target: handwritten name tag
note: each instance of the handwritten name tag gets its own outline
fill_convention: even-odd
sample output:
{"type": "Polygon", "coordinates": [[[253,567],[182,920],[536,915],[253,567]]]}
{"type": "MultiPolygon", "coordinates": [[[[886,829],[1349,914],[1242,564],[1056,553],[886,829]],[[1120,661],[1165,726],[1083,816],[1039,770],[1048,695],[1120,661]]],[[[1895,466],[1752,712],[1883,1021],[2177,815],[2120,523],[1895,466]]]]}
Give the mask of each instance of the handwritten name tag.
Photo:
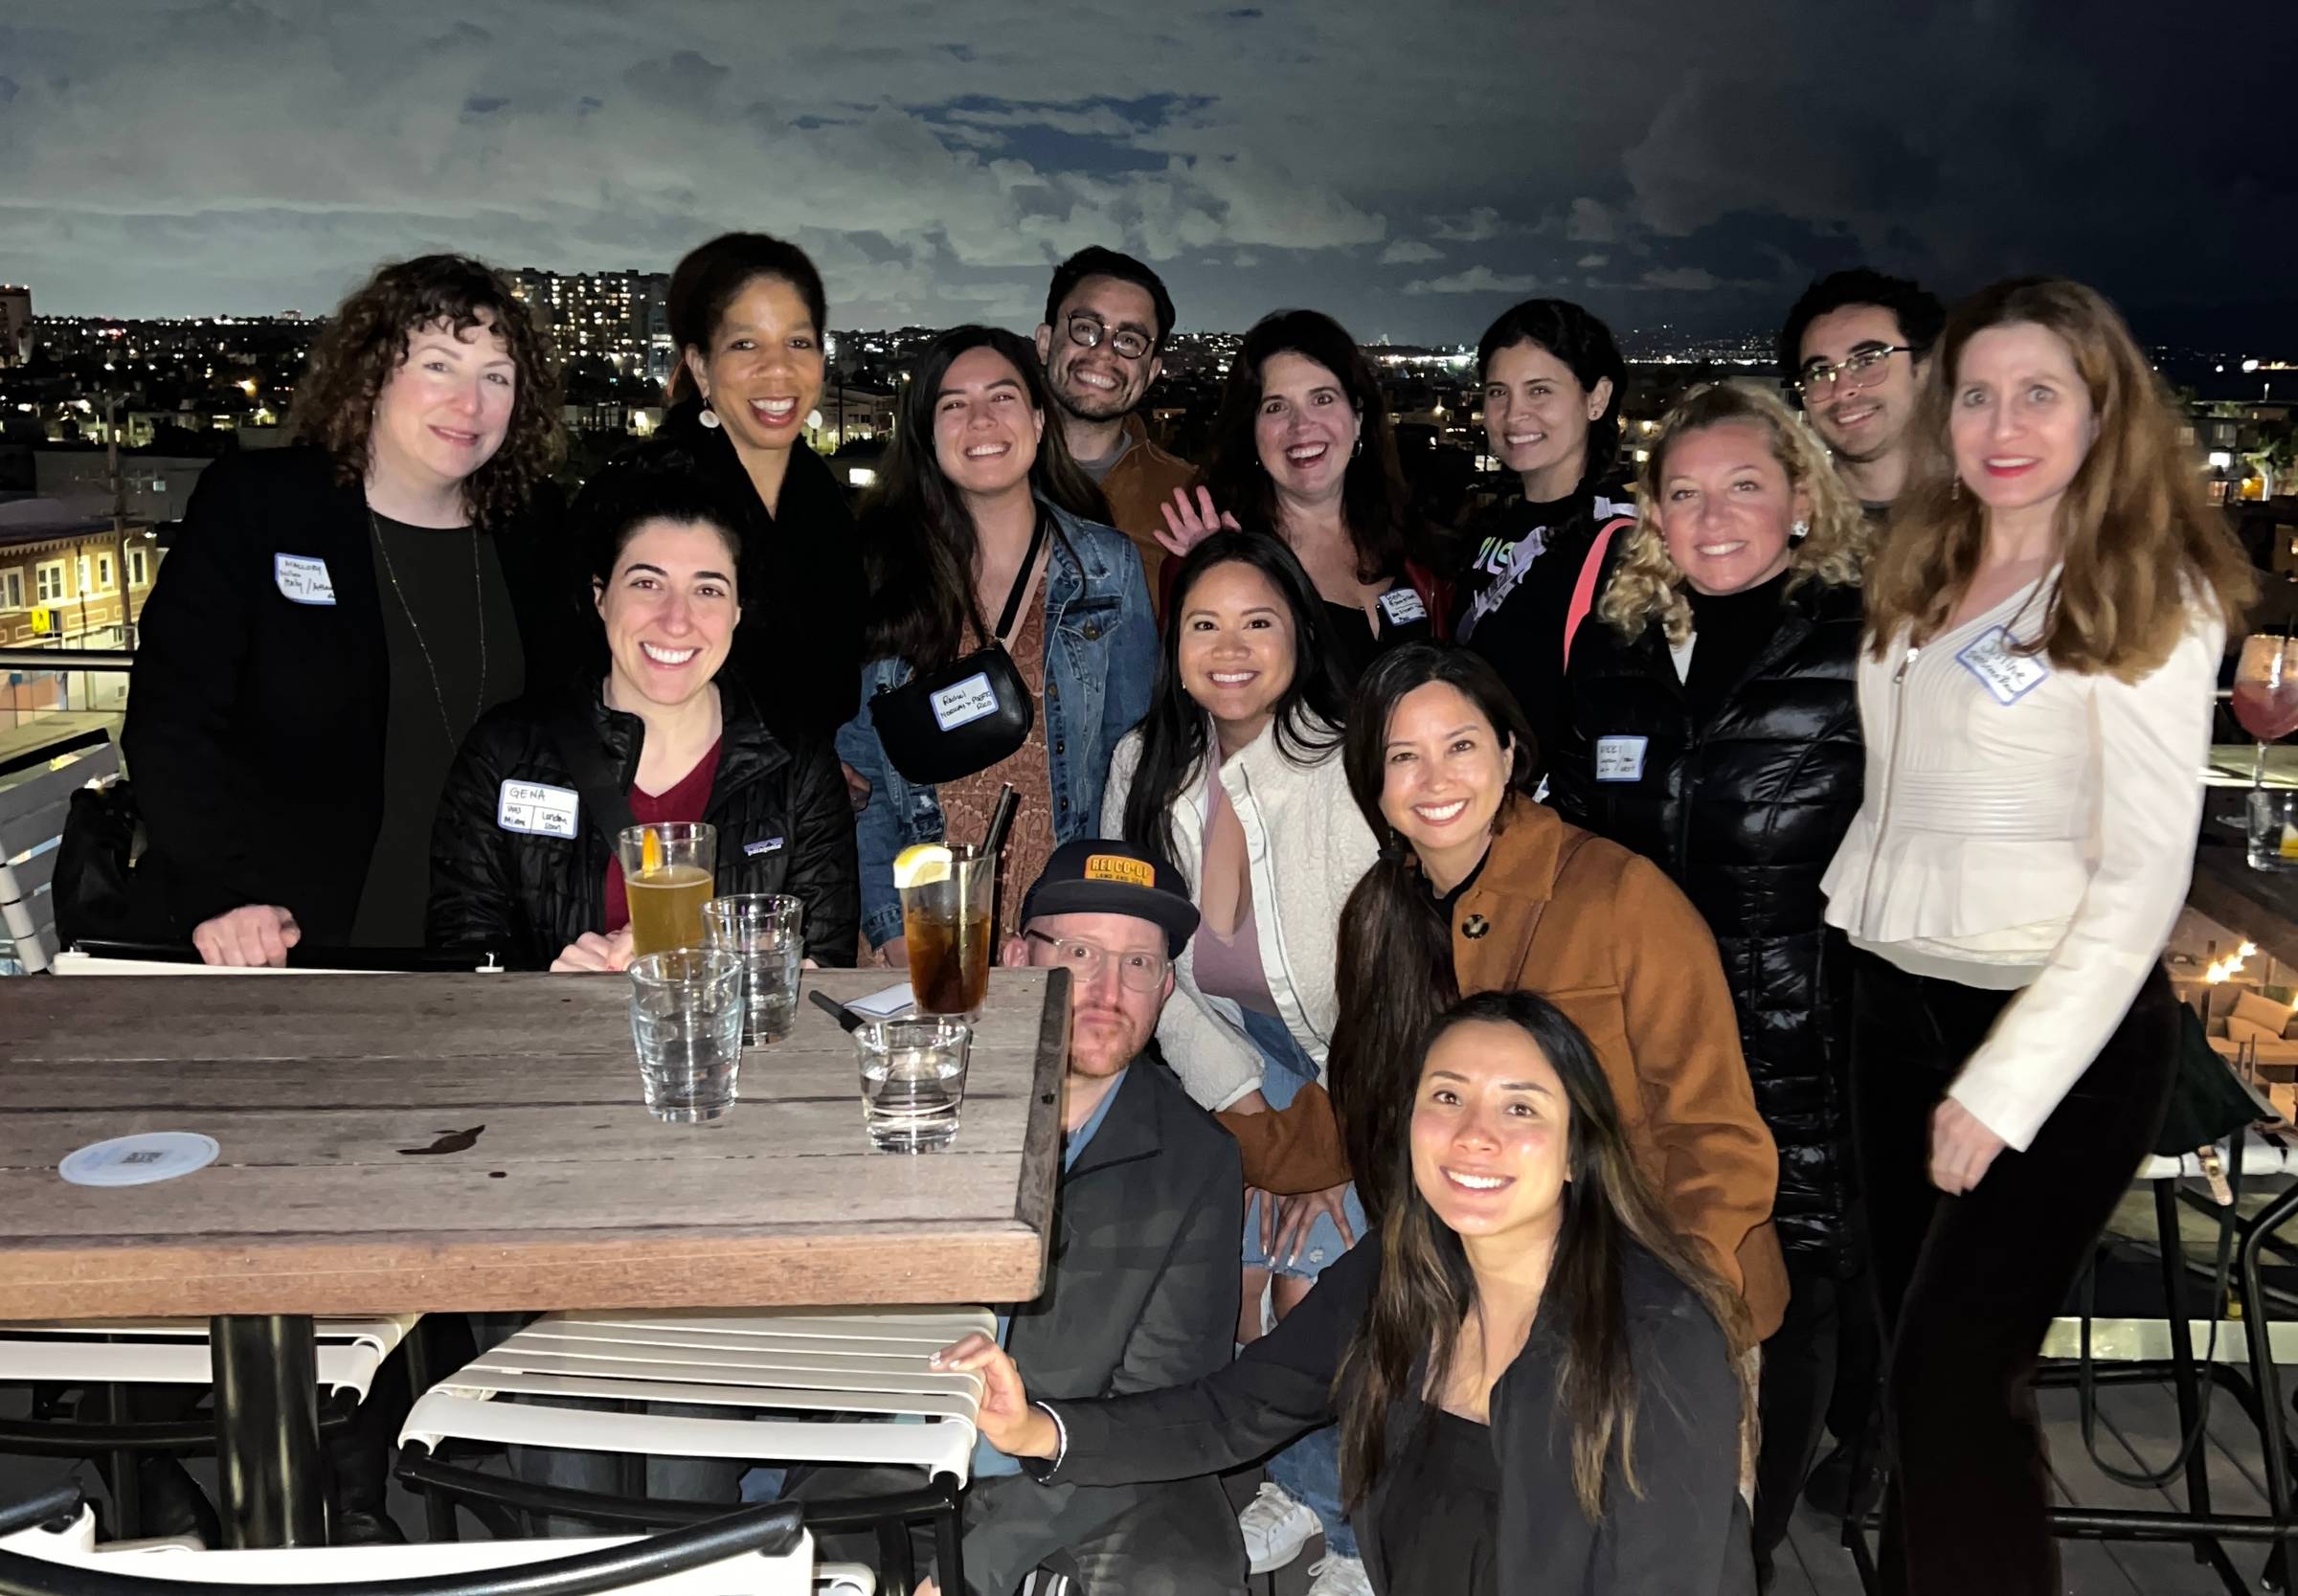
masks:
{"type": "Polygon", "coordinates": [[[945,732],[998,712],[999,705],[995,690],[985,673],[978,673],[931,695],[930,702],[937,726],[945,732]]]}
{"type": "Polygon", "coordinates": [[[522,834],[571,839],[576,836],[579,811],[579,795],[574,790],[537,783],[507,780],[502,783],[498,803],[498,825],[504,830],[522,834]]]}
{"type": "Polygon", "coordinates": [[[1428,612],[1419,592],[1408,586],[1393,587],[1378,596],[1378,605],[1390,625],[1400,627],[1425,619],[1428,612]]]}
{"type": "Polygon", "coordinates": [[[1595,779],[1600,782],[1634,782],[1641,779],[1649,740],[1645,736],[1612,735],[1598,739],[1595,751],[1595,779]]]}
{"type": "Polygon", "coordinates": [[[283,596],[298,604],[333,607],[337,602],[327,566],[323,558],[275,553],[275,585],[283,596]]]}
{"type": "Polygon", "coordinates": [[[2049,677],[2050,670],[2039,656],[2016,652],[2016,641],[2007,628],[1998,626],[1982,635],[1955,655],[1957,662],[1987,688],[1999,705],[2010,706],[2049,677]]]}

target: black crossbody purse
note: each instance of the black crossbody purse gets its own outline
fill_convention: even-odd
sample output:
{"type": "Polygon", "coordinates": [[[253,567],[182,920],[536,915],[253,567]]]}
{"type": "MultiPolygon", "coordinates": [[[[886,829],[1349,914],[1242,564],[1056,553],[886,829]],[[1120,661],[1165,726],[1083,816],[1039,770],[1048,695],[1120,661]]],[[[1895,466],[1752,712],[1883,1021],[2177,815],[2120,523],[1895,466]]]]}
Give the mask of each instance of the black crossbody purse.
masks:
{"type": "Polygon", "coordinates": [[[987,644],[935,670],[919,672],[899,687],[883,687],[869,700],[872,722],[889,761],[907,781],[923,786],[958,779],[989,768],[1023,747],[1034,725],[1035,710],[1030,693],[1003,640],[1015,622],[1049,531],[1049,516],[1041,506],[1028,551],[987,644]]]}

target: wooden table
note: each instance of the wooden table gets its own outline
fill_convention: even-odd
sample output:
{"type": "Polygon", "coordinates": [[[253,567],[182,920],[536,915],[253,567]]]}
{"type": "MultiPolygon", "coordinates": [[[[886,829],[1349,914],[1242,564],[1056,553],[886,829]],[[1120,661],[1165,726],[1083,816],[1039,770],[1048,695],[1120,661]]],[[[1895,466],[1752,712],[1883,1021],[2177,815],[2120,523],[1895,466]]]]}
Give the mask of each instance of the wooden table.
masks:
{"type": "MultiPolygon", "coordinates": [[[[744,1057],[738,1104],[725,1120],[702,1127],[658,1123],[643,1109],[622,979],[551,976],[143,977],[8,981],[0,1001],[0,1318],[207,1316],[216,1319],[219,1431],[227,1497],[243,1497],[252,1537],[309,1543],[308,1508],[265,1509],[263,1495],[294,1496],[296,1465],[317,1461],[309,1315],[394,1312],[1026,1301],[1041,1290],[1059,1147],[1059,1098],[1068,1038],[1066,978],[1039,970],[999,970],[976,1033],[960,1133],[949,1152],[914,1157],[871,1152],[863,1130],[854,1046],[818,1004],[801,1000],[792,1037],[744,1057]],[[222,1145],[215,1164],[169,1182],[110,1190],[73,1186],[55,1173],[67,1152],[113,1136],[158,1129],[204,1132],[222,1145]]],[[[884,972],[808,972],[805,984],[846,1001],[888,985],[884,972]]]]}

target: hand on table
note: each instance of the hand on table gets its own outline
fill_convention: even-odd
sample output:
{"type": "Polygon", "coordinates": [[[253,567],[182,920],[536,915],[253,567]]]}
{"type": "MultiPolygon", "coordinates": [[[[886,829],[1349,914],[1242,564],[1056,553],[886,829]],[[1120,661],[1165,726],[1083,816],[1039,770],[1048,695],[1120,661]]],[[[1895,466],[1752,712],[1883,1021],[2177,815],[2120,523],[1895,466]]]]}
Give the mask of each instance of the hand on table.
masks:
{"type": "Polygon", "coordinates": [[[1053,1458],[1059,1448],[1059,1432],[1048,1413],[1029,1403],[1018,1368],[1011,1357],[991,1338],[976,1332],[933,1356],[931,1363],[936,1369],[975,1372],[982,1376],[984,1385],[977,1417],[980,1432],[995,1449],[1010,1457],[1053,1458]]]}
{"type": "Polygon", "coordinates": [[[1346,1217],[1344,1201],[1348,1186],[1344,1183],[1319,1191],[1286,1197],[1272,1197],[1264,1192],[1261,1210],[1264,1251],[1273,1267],[1295,1265],[1319,1215],[1330,1215],[1339,1231],[1344,1250],[1354,1245],[1356,1239],[1346,1217]]]}
{"type": "Polygon", "coordinates": [[[2008,1144],[1960,1103],[1950,1097],[1943,1100],[1933,1113],[1929,1175],[1935,1186],[1950,1196],[1970,1192],[1983,1180],[1993,1162],[2008,1144]]]}
{"type": "Polygon", "coordinates": [[[192,941],[205,965],[237,968],[284,967],[289,951],[301,941],[301,930],[290,911],[279,906],[247,905],[203,922],[193,930],[192,941]]]}
{"type": "Polygon", "coordinates": [[[549,967],[552,973],[614,973],[625,970],[632,959],[633,933],[626,927],[609,935],[586,932],[574,942],[567,946],[549,967]]]}
{"type": "Polygon", "coordinates": [[[1185,489],[1175,489],[1172,504],[1160,506],[1167,529],[1156,533],[1159,543],[1175,555],[1185,555],[1201,541],[1220,529],[1242,530],[1240,523],[1229,513],[1216,510],[1209,491],[1200,486],[1196,491],[1196,503],[1192,504],[1185,489]]]}

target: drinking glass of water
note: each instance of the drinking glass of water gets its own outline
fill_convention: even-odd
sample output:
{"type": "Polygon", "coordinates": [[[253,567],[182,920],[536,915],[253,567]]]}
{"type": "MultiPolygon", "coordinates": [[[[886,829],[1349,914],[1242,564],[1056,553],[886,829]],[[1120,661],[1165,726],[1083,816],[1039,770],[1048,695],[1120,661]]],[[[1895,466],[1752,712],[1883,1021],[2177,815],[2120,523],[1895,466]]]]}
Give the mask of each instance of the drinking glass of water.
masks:
{"type": "Polygon", "coordinates": [[[735,1100],[744,1012],[741,958],[721,949],[682,949],[637,957],[628,968],[632,984],[631,1018],[646,1104],[657,1119],[695,1124],[715,1120],[727,1113],[735,1100]]]}
{"type": "Polygon", "coordinates": [[[874,1149],[912,1154],[947,1149],[958,1133],[971,1042],[971,1026],[953,1018],[928,1016],[867,1023],[853,1032],[860,1059],[865,1123],[874,1149]]]}
{"type": "Polygon", "coordinates": [[[707,945],[733,954],[742,961],[745,1012],[742,1039],[746,1046],[773,1043],[788,1035],[792,1027],[803,955],[801,900],[786,894],[731,894],[711,899],[703,907],[707,945]]]}

